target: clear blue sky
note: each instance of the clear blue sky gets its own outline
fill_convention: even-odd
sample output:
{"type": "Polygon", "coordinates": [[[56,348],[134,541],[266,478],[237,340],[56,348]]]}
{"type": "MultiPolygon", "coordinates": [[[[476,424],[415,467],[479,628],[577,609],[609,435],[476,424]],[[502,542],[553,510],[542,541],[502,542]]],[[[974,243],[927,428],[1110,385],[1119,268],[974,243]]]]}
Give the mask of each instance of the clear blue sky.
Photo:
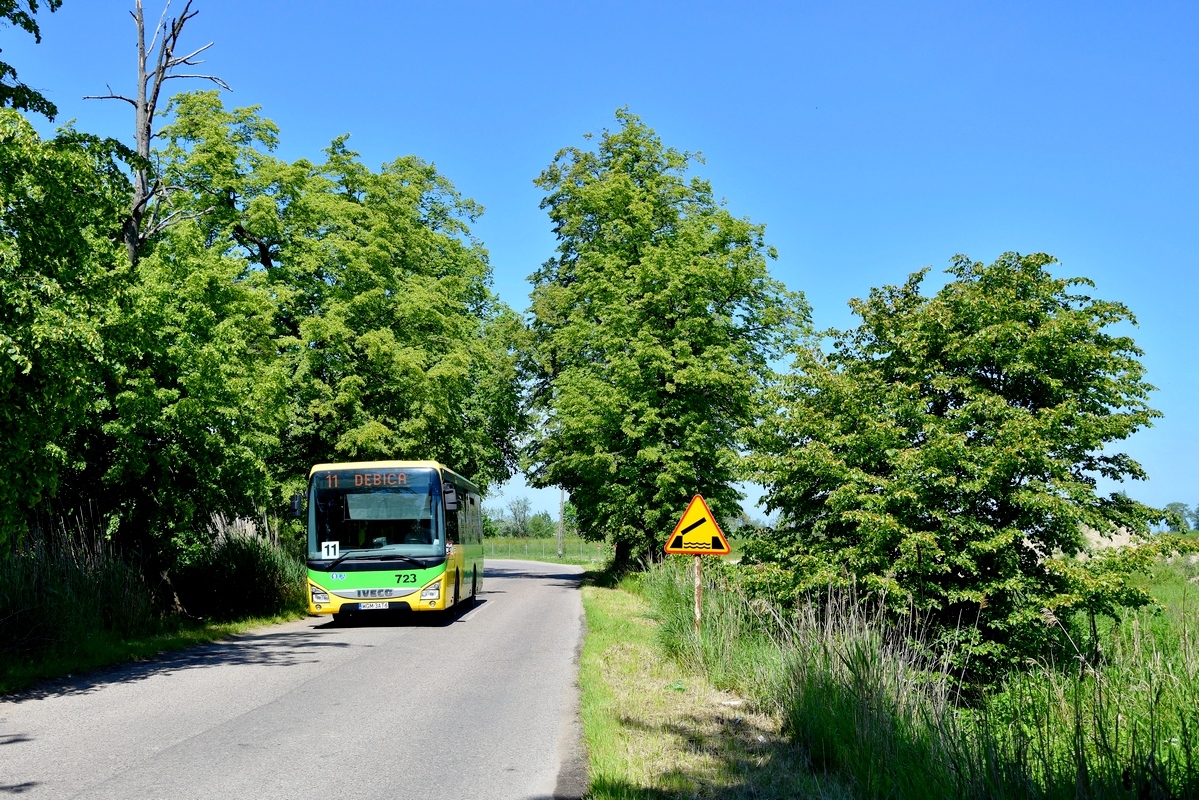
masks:
{"type": "MultiPolygon", "coordinates": [[[[1127,450],[1147,467],[1152,480],[1126,487],[1133,496],[1155,504],[1199,501],[1196,473],[1199,262],[1199,3],[1171,3],[623,3],[306,2],[302,0],[194,0],[200,12],[184,39],[197,45],[215,39],[207,67],[231,83],[230,105],[257,104],[282,127],[282,157],[316,156],[332,137],[345,132],[371,165],[411,152],[429,160],[488,211],[474,230],[490,250],[499,295],[519,310],[527,307],[527,277],[552,251],[554,241],[531,180],[562,146],[582,144],[581,134],[603,128],[626,103],[676,148],[702,151],[708,162],[699,168],[734,212],[767,224],[768,238],[780,250],[775,275],[808,295],[819,327],[851,325],[845,301],[928,264],[940,271],[955,252],[990,261],[1005,250],[1050,252],[1062,260],[1061,274],[1092,277],[1100,297],[1127,302],[1141,322],[1136,332],[1164,419],[1127,442],[1127,450]]],[[[66,0],[58,13],[42,15],[43,44],[13,30],[0,31],[4,57],[84,130],[131,139],[131,110],[126,104],[80,100],[82,94],[131,89],[134,54],[130,1],[66,0]]],[[[556,511],[557,493],[537,493],[534,506],[556,511]]],[[[175,90],[203,85],[176,81],[175,90]]]]}

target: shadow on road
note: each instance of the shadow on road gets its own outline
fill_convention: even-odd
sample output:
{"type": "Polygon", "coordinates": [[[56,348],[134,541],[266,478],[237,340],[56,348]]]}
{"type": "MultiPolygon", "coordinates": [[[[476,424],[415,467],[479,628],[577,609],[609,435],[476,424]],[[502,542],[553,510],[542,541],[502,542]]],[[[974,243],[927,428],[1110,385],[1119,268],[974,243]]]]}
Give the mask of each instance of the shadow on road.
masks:
{"type": "Polygon", "coordinates": [[[0,793],[9,794],[21,794],[38,786],[40,782],[33,781],[16,784],[0,784],[0,793]]]}
{"type": "MultiPolygon", "coordinates": [[[[230,665],[258,665],[282,668],[319,661],[321,652],[327,649],[365,646],[328,637],[339,629],[356,627],[441,628],[452,626],[471,610],[470,605],[447,613],[407,612],[383,612],[376,616],[370,612],[351,615],[337,622],[313,619],[303,629],[260,633],[248,632],[209,644],[195,646],[185,650],[161,654],[156,658],[99,669],[69,678],[50,680],[25,690],[4,696],[4,701],[15,703],[58,696],[86,694],[110,684],[143,680],[157,675],[190,669],[230,665]]],[[[485,578],[501,580],[535,580],[547,585],[578,589],[583,572],[540,572],[534,569],[500,566],[491,563],[486,566],[485,578]]],[[[505,594],[504,589],[481,590],[477,608],[488,602],[487,596],[505,594]]],[[[23,783],[15,788],[0,785],[0,793],[25,791],[23,783]]],[[[0,739],[0,744],[15,743],[0,739]]]]}
{"type": "Polygon", "coordinates": [[[4,701],[15,703],[58,696],[86,694],[113,683],[124,683],[142,680],[161,674],[190,669],[229,665],[262,665],[282,668],[319,661],[321,651],[356,646],[349,642],[327,640],[324,636],[311,636],[311,630],[297,631],[287,631],[239,634],[226,639],[176,652],[162,653],[157,658],[100,669],[70,678],[51,680],[23,691],[4,696],[4,701]]]}
{"type": "MultiPolygon", "coordinates": [[[[511,579],[534,580],[548,583],[548,585],[566,588],[580,588],[584,573],[581,568],[576,572],[557,571],[553,572],[544,572],[516,567],[498,566],[493,563],[488,563],[485,572],[485,579],[511,579]]],[[[555,567],[559,565],[546,565],[555,567]]]]}
{"type": "Polygon", "coordinates": [[[352,627],[437,628],[444,628],[454,624],[475,607],[482,607],[488,600],[482,596],[493,592],[480,591],[480,596],[474,605],[465,604],[447,611],[368,611],[341,615],[337,621],[330,620],[314,626],[312,630],[329,631],[352,627]]]}

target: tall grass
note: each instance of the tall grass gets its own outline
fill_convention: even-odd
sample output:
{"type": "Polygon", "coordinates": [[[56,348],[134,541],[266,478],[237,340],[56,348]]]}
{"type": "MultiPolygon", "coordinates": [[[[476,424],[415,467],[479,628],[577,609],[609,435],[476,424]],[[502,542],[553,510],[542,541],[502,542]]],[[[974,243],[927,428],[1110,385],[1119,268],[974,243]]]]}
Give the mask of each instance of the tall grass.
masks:
{"type": "Polygon", "coordinates": [[[155,620],[151,594],[139,568],[120,555],[103,536],[80,520],[57,522],[53,527],[33,529],[8,555],[0,558],[0,654],[30,654],[77,646],[99,631],[125,636],[137,636],[153,628],[155,620]]]}
{"type": "Polygon", "coordinates": [[[1196,633],[1199,605],[1174,610],[1169,620],[1148,613],[1128,614],[1108,631],[1100,663],[1089,662],[1082,652],[1068,664],[1030,663],[997,685],[965,699],[948,667],[952,653],[931,651],[917,623],[846,593],[828,593],[786,613],[740,594],[730,570],[715,570],[705,583],[704,626],[698,637],[693,629],[691,578],[685,564],[669,563],[650,572],[642,583],[661,621],[660,635],[666,650],[722,687],[740,691],[782,718],[792,742],[805,753],[812,769],[844,779],[864,798],[1199,798],[1199,651],[1196,633]]]}
{"type": "MultiPolygon", "coordinates": [[[[179,626],[173,603],[163,607],[146,581],[141,566],[122,554],[97,530],[78,520],[57,520],[52,526],[34,529],[0,560],[0,655],[38,657],[78,653],[179,626]]],[[[173,584],[186,616],[226,621],[302,610],[305,602],[305,565],[283,550],[276,538],[247,520],[231,520],[218,516],[213,521],[203,546],[193,553],[189,562],[174,570],[173,584]]]]}

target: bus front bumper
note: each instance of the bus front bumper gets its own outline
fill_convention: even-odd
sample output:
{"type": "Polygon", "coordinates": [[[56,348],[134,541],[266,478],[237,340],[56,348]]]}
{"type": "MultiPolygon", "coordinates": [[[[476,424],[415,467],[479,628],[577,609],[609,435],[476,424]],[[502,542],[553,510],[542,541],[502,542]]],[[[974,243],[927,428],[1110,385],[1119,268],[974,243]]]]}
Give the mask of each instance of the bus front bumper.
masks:
{"type": "Polygon", "coordinates": [[[446,593],[444,589],[444,578],[439,578],[426,586],[400,597],[372,599],[350,598],[341,597],[310,580],[308,587],[308,610],[311,615],[373,613],[421,611],[437,611],[446,609],[446,593]]]}

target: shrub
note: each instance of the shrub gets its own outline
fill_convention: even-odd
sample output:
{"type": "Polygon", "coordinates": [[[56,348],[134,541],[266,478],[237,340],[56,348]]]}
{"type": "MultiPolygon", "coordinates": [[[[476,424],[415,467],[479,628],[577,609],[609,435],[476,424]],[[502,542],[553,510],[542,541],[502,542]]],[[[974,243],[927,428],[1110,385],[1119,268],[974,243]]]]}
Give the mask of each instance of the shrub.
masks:
{"type": "Polygon", "coordinates": [[[926,270],[850,304],[862,323],[797,353],[794,371],[781,382],[750,442],[755,478],[765,486],[767,506],[779,512],[777,528],[750,541],[745,560],[775,564],[788,579],[789,600],[835,583],[914,605],[942,634],[969,629],[955,650],[980,678],[992,679],[1027,658],[1044,658],[1059,642],[1059,629],[1040,624],[1042,608],[1049,608],[1066,622],[1143,605],[1150,599],[1129,587],[1137,557],[1078,562],[1087,549],[1084,533],[1145,535],[1166,515],[1118,492],[1101,494],[1098,476],[1113,481],[1145,479],[1142,467],[1117,449],[1120,442],[1161,415],[1151,407],[1141,352],[1125,331],[1134,318],[1124,305],[1091,297],[1087,278],[1056,279],[1052,256],[1008,253],[989,266],[956,256],[946,285],[928,296],[921,291],[926,270]]]}
{"type": "Polygon", "coordinates": [[[241,519],[229,520],[222,515],[214,515],[209,531],[211,535],[210,544],[180,569],[177,584],[180,600],[187,613],[200,617],[228,620],[249,616],[268,616],[302,608],[305,602],[305,564],[286,552],[277,542],[260,533],[252,521],[241,519]]]}

